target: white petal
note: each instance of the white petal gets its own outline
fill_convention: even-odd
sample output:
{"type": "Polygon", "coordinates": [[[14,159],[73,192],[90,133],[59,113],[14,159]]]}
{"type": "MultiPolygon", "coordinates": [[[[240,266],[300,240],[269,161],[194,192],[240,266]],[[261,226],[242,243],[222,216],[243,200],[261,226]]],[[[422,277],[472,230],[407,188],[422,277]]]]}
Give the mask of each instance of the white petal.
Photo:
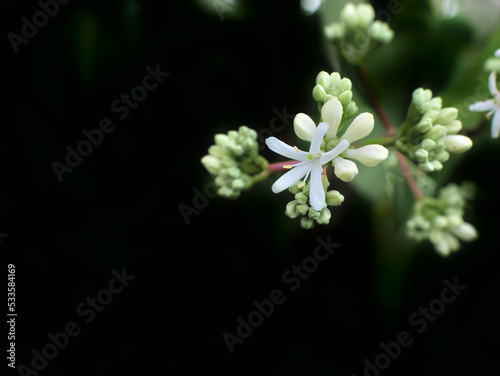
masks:
{"type": "Polygon", "coordinates": [[[328,152],[322,154],[321,158],[320,156],[320,161],[322,165],[323,165],[329,162],[334,158],[345,151],[350,145],[348,141],[346,140],[342,140],[335,148],[328,152]]]}
{"type": "Polygon", "coordinates": [[[389,153],[388,149],[381,145],[373,144],[374,145],[369,145],[355,149],[350,149],[346,150],[345,155],[348,158],[353,159],[358,161],[364,165],[370,167],[376,166],[382,162],[387,158],[389,153]]]}
{"type": "Polygon", "coordinates": [[[470,105],[469,108],[470,111],[479,112],[483,112],[490,111],[496,108],[496,106],[495,101],[490,99],[491,100],[480,101],[470,105]]]}
{"type": "Polygon", "coordinates": [[[322,183],[322,167],[318,164],[312,168],[311,172],[310,185],[310,202],[311,206],[314,210],[318,211],[322,210],[325,203],[325,194],[322,183]]]}
{"type": "Polygon", "coordinates": [[[296,159],[302,161],[306,161],[308,153],[301,151],[297,151],[292,147],[274,137],[270,137],[265,140],[266,144],[270,149],[276,153],[291,159],[296,159]]]}
{"type": "Polygon", "coordinates": [[[496,57],[500,57],[500,49],[498,49],[494,52],[494,56],[496,57]]]}
{"type": "Polygon", "coordinates": [[[304,162],[304,163],[296,166],[282,176],[273,184],[272,189],[273,192],[276,193],[282,192],[283,190],[287,189],[297,182],[310,171],[311,167],[311,162],[304,162]]]}
{"type": "Polygon", "coordinates": [[[359,171],[355,163],[349,160],[344,159],[341,157],[337,157],[333,160],[334,164],[334,172],[336,176],[344,182],[348,182],[352,181],[359,171]]]}
{"type": "Polygon", "coordinates": [[[344,134],[340,139],[345,139],[352,143],[369,135],[372,131],[374,127],[374,119],[372,114],[368,113],[362,113],[355,118],[344,134]]]}
{"type": "Polygon", "coordinates": [[[322,142],[326,132],[327,131],[329,126],[327,122],[323,122],[318,125],[318,126],[315,132],[310,146],[309,153],[316,155],[320,149],[321,142],[322,142]]]}
{"type": "Polygon", "coordinates": [[[340,124],[343,112],[343,107],[337,98],[333,98],[323,105],[321,112],[322,116],[322,120],[329,124],[329,128],[326,134],[327,139],[332,139],[336,137],[337,132],[339,124],[340,124]]]}
{"type": "Polygon", "coordinates": [[[462,153],[468,150],[472,147],[473,143],[469,137],[461,135],[448,135],[443,138],[444,144],[447,151],[455,153],[462,153]]]}
{"type": "Polygon", "coordinates": [[[300,113],[295,116],[294,121],[294,130],[296,134],[300,139],[311,142],[314,134],[316,130],[316,126],[313,120],[307,115],[303,113],[300,113]]]}
{"type": "Polygon", "coordinates": [[[497,80],[496,71],[492,71],[489,76],[489,88],[490,92],[493,96],[497,96],[499,93],[497,87],[496,78],[497,80]]]}
{"type": "Polygon", "coordinates": [[[493,138],[497,138],[499,137],[500,129],[500,110],[496,110],[494,114],[492,119],[491,136],[493,138]]]}

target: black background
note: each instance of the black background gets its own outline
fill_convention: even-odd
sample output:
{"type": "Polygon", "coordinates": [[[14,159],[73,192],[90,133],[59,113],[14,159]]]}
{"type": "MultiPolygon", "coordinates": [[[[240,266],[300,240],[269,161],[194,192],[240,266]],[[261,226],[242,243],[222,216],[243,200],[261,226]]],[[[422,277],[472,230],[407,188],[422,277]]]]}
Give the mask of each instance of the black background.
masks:
{"type": "MultiPolygon", "coordinates": [[[[214,372],[225,374],[362,375],[365,357],[372,361],[380,351],[379,342],[393,342],[401,331],[409,330],[414,340],[382,375],[478,374],[495,368],[499,333],[497,300],[499,283],[496,235],[499,202],[494,180],[499,144],[488,140],[462,160],[461,168],[451,175],[451,181],[473,180],[481,187],[470,216],[482,237],[448,259],[440,258],[430,246],[422,245],[411,257],[404,276],[394,281],[394,304],[387,306],[377,293],[379,275],[373,269],[386,259],[373,243],[372,207],[346,184],[338,184],[347,201],[334,214],[331,224],[306,231],[282,215],[289,197],[270,193],[270,182],[263,183],[234,202],[220,198],[209,199],[186,223],[178,205],[194,206],[195,190],[203,191],[211,180],[199,161],[212,142],[213,135],[245,124],[258,130],[268,127],[276,111],[292,114],[314,110],[309,94],[319,70],[333,70],[323,53],[317,18],[302,15],[298,1],[255,1],[244,3],[245,15],[238,21],[202,11],[193,1],[140,2],[137,19],[126,21],[123,1],[71,1],[16,54],[5,36],[3,46],[3,118],[0,137],[0,164],[3,178],[0,187],[0,231],[9,235],[0,244],[5,276],[8,264],[16,265],[16,363],[30,366],[33,348],[39,351],[49,342],[48,333],[60,332],[68,322],[75,321],[82,330],[39,375],[164,374],[187,375],[214,372]],[[226,331],[235,334],[238,316],[246,317],[254,308],[251,301],[268,299],[274,289],[281,289],[288,299],[230,355],[221,335],[226,331]],[[82,129],[94,129],[105,116],[113,119],[117,128],[59,183],[50,164],[64,161],[66,144],[75,147],[83,138],[82,129]],[[469,286],[422,335],[409,325],[408,316],[441,295],[444,278],[469,286]],[[143,81],[146,66],[157,67],[170,74],[123,122],[109,109],[111,103],[143,81]],[[294,293],[282,280],[282,273],[314,253],[318,236],[341,245],[294,293]],[[123,267],[135,279],[87,325],[75,309],[89,297],[95,297],[123,267]]],[[[35,2],[5,3],[1,33],[20,32],[23,16],[31,17],[39,8],[35,2]]],[[[3,357],[2,374],[18,374],[3,357]]],[[[279,138],[291,141],[293,132],[285,131],[279,138]]],[[[262,154],[271,160],[276,157],[266,149],[262,154]]],[[[398,265],[385,265],[397,274],[398,265]]]]}

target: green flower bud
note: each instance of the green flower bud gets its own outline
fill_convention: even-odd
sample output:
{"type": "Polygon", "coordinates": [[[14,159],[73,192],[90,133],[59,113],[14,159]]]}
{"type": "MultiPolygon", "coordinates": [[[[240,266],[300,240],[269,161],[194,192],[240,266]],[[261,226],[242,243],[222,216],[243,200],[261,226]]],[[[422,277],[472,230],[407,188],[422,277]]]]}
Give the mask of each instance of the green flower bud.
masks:
{"type": "Polygon", "coordinates": [[[342,78],[338,86],[341,93],[352,89],[352,81],[347,78],[342,78]]]}
{"type": "Polygon", "coordinates": [[[300,192],[295,195],[295,201],[296,199],[299,204],[306,204],[308,201],[308,196],[302,192],[300,192]]]}
{"type": "Polygon", "coordinates": [[[433,124],[431,119],[429,118],[423,118],[416,126],[417,130],[421,133],[427,133],[432,128],[433,124]]]}
{"type": "Polygon", "coordinates": [[[429,138],[435,141],[439,141],[440,140],[445,136],[447,131],[445,127],[441,125],[434,125],[430,131],[429,131],[425,134],[425,138],[429,138]]]}
{"type": "Polygon", "coordinates": [[[346,118],[350,118],[354,116],[358,111],[358,107],[357,107],[356,103],[351,101],[344,109],[344,117],[346,118]]]}
{"type": "Polygon", "coordinates": [[[306,204],[298,204],[296,208],[297,212],[302,215],[306,215],[309,209],[309,206],[306,204]]]}
{"type": "Polygon", "coordinates": [[[339,191],[335,190],[331,190],[331,191],[326,192],[325,196],[327,205],[332,206],[339,206],[343,203],[344,199],[344,197],[339,191]]]}
{"type": "Polygon", "coordinates": [[[437,160],[434,160],[429,163],[432,165],[432,171],[438,171],[442,170],[443,166],[441,162],[437,160]]]}
{"type": "Polygon", "coordinates": [[[325,88],[331,87],[330,86],[330,76],[327,72],[323,71],[317,75],[316,82],[317,84],[322,86],[325,88]]]}
{"type": "Polygon", "coordinates": [[[327,208],[326,208],[322,210],[320,215],[316,220],[318,224],[326,225],[330,222],[331,216],[331,211],[327,208]]]}
{"type": "Polygon", "coordinates": [[[436,153],[435,159],[440,162],[443,163],[449,160],[450,156],[450,155],[447,151],[443,151],[437,154],[436,153]]]}
{"type": "Polygon", "coordinates": [[[341,77],[339,73],[337,72],[332,72],[330,76],[330,83],[331,87],[337,87],[339,86],[341,81],[341,77]]]}
{"type": "Polygon", "coordinates": [[[201,160],[201,162],[208,171],[212,174],[217,174],[222,167],[222,164],[220,159],[212,155],[205,155],[201,160]]]}
{"type": "Polygon", "coordinates": [[[457,119],[458,113],[458,109],[454,108],[445,108],[440,111],[439,112],[435,119],[435,123],[438,124],[444,125],[450,123],[455,120],[457,119]]]}
{"type": "Polygon", "coordinates": [[[343,24],[348,28],[349,28],[353,29],[357,27],[358,21],[358,13],[357,8],[354,4],[350,3],[347,3],[341,11],[340,15],[340,19],[343,24]]]}
{"type": "Polygon", "coordinates": [[[421,145],[422,148],[428,151],[429,151],[435,148],[436,144],[436,143],[434,140],[426,138],[427,139],[422,140],[421,145]]]}
{"type": "Polygon", "coordinates": [[[348,90],[339,95],[338,98],[339,102],[344,106],[347,106],[350,102],[351,104],[352,98],[353,96],[352,91],[348,90]]]}
{"type": "Polygon", "coordinates": [[[216,134],[214,137],[214,138],[216,145],[224,146],[229,142],[229,138],[227,135],[223,134],[216,134]]]}
{"type": "Polygon", "coordinates": [[[384,23],[378,20],[376,20],[369,26],[368,31],[368,35],[373,39],[381,43],[386,44],[392,40],[394,36],[394,32],[387,23],[384,23]]]}
{"type": "Polygon", "coordinates": [[[313,92],[313,98],[318,102],[324,102],[324,98],[327,94],[323,86],[322,86],[318,84],[314,87],[313,92]]]}
{"type": "Polygon", "coordinates": [[[423,149],[418,149],[414,154],[416,160],[420,163],[424,163],[428,161],[429,154],[427,150],[423,149]]]}
{"type": "Polygon", "coordinates": [[[308,229],[312,229],[315,225],[315,224],[314,220],[308,217],[302,217],[300,223],[301,227],[307,230],[308,229]]]}
{"type": "Polygon", "coordinates": [[[239,179],[236,179],[232,181],[231,188],[235,190],[241,190],[245,188],[245,184],[243,180],[239,179]]]}
{"type": "Polygon", "coordinates": [[[432,91],[427,89],[419,88],[414,91],[412,97],[412,103],[416,106],[420,106],[420,107],[425,103],[431,100],[432,96],[432,91]]]}
{"type": "Polygon", "coordinates": [[[344,38],[345,32],[345,28],[343,24],[339,23],[333,23],[324,27],[324,32],[326,37],[331,40],[340,40],[344,38]]]}
{"type": "Polygon", "coordinates": [[[370,4],[364,3],[360,3],[357,7],[358,18],[358,22],[357,26],[362,29],[364,29],[367,27],[374,21],[375,17],[375,13],[374,9],[370,4]]]}
{"type": "Polygon", "coordinates": [[[298,217],[299,215],[298,211],[297,210],[297,202],[296,200],[292,200],[294,201],[289,202],[286,207],[285,213],[289,218],[294,219],[298,217]]]}
{"type": "Polygon", "coordinates": [[[320,216],[321,212],[315,210],[311,207],[312,208],[309,208],[308,214],[309,218],[316,219],[320,216]]]}
{"type": "Polygon", "coordinates": [[[447,131],[447,135],[455,135],[459,133],[462,128],[462,122],[459,120],[456,120],[444,125],[446,127],[447,131]]]}

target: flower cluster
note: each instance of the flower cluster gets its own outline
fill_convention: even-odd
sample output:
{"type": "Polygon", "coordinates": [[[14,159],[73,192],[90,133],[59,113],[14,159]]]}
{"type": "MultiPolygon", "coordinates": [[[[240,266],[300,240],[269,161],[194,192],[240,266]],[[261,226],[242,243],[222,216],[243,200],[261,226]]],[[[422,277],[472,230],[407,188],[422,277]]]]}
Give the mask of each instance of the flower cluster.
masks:
{"type": "Polygon", "coordinates": [[[472,140],[465,136],[457,134],[462,128],[461,120],[457,120],[458,112],[457,108],[442,108],[442,101],[440,97],[432,97],[432,91],[420,88],[414,91],[407,118],[405,122],[398,132],[398,139],[395,144],[398,150],[409,157],[424,172],[440,171],[443,167],[443,163],[449,159],[451,153],[462,153],[472,148],[472,140]]]}
{"type": "MultiPolygon", "coordinates": [[[[483,101],[477,102],[469,106],[469,111],[483,112],[487,112],[486,116],[489,118],[493,116],[492,120],[491,133],[491,138],[498,138],[500,133],[500,93],[497,87],[497,75],[496,70],[500,71],[500,59],[495,59],[498,61],[497,66],[493,66],[487,62],[486,65],[491,71],[488,82],[490,92],[493,98],[483,101]]],[[[500,57],[500,49],[495,52],[495,57],[500,57]]]]}
{"type": "MultiPolygon", "coordinates": [[[[267,138],[266,143],[269,148],[276,153],[296,161],[283,167],[290,170],[277,180],[271,188],[275,194],[291,187],[304,177],[303,181],[297,185],[297,189],[306,186],[306,180],[310,176],[307,194],[303,192],[303,200],[307,195],[311,208],[318,213],[325,209],[326,189],[323,185],[325,179],[324,166],[332,165],[336,176],[345,182],[351,182],[359,172],[355,162],[349,159],[354,159],[367,166],[376,166],[387,158],[388,150],[380,145],[369,145],[356,149],[350,146],[356,141],[368,136],[374,128],[374,119],[372,114],[364,113],[357,116],[343,134],[339,137],[338,132],[343,114],[343,107],[337,97],[332,97],[321,109],[322,122],[317,126],[308,115],[301,113],[297,114],[294,120],[294,129],[296,134],[300,139],[310,142],[309,152],[302,151],[295,147],[288,145],[274,137],[267,138]]],[[[308,218],[314,219],[319,223],[328,223],[323,219],[317,220],[316,213],[312,212],[313,216],[308,218]]],[[[304,228],[304,223],[312,224],[310,220],[302,220],[304,228]]],[[[294,211],[289,211],[293,215],[298,214],[294,211]]],[[[301,207],[301,210],[305,212],[305,207],[301,207]]]]}
{"type": "Polygon", "coordinates": [[[342,78],[338,72],[334,72],[330,74],[322,70],[317,76],[316,81],[316,85],[313,90],[313,97],[318,103],[319,112],[321,111],[324,104],[336,97],[343,107],[343,113],[339,127],[341,128],[343,123],[350,118],[351,118],[358,112],[358,108],[356,104],[352,99],[353,98],[352,87],[352,82],[347,78],[342,78]]]}
{"type": "MultiPolygon", "coordinates": [[[[331,217],[331,213],[327,206],[340,206],[344,200],[344,196],[335,190],[330,190],[325,193],[325,202],[320,210],[317,210],[310,205],[310,184],[303,185],[299,181],[289,188],[290,193],[294,194],[294,199],[287,204],[285,213],[289,218],[294,219],[301,216],[300,224],[303,229],[310,229],[314,227],[316,222],[319,224],[329,224],[331,217]]],[[[330,183],[324,176],[321,181],[323,190],[326,191],[330,183]]]]}
{"type": "Polygon", "coordinates": [[[415,203],[413,215],[411,219],[407,221],[407,233],[409,238],[419,241],[428,240],[432,242],[437,252],[444,256],[448,256],[453,251],[459,250],[460,246],[459,239],[468,242],[475,240],[478,236],[477,230],[463,219],[466,200],[471,199],[474,195],[474,187],[469,183],[464,183],[460,186],[452,183],[445,187],[440,189],[437,198],[433,197],[427,197],[415,203]]]}
{"type": "Polygon", "coordinates": [[[340,21],[327,25],[324,30],[328,39],[336,43],[345,57],[350,63],[355,65],[360,64],[365,57],[374,49],[380,45],[389,43],[392,40],[394,33],[387,23],[375,20],[375,12],[372,6],[367,3],[362,3],[355,5],[352,3],[347,3],[342,10],[340,14],[340,21]]]}
{"type": "Polygon", "coordinates": [[[257,135],[256,131],[245,126],[240,126],[238,131],[232,130],[225,134],[216,134],[214,138],[216,144],[209,147],[209,154],[204,156],[201,160],[202,163],[209,172],[215,176],[215,183],[218,188],[217,193],[221,196],[229,198],[237,198],[243,190],[249,189],[257,181],[267,173],[267,169],[268,163],[266,159],[259,155],[258,150],[257,135]]]}

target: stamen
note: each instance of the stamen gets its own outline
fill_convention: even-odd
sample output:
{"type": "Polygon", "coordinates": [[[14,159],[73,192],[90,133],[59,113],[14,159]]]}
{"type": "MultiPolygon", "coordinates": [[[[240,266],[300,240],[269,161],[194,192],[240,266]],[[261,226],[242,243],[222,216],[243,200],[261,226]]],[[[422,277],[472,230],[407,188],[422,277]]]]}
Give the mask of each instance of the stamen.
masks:
{"type": "Polygon", "coordinates": [[[284,165],[283,168],[286,169],[290,169],[294,166],[290,165],[284,165]]]}
{"type": "Polygon", "coordinates": [[[318,156],[322,156],[322,154],[323,154],[321,150],[318,151],[318,156]]]}
{"type": "Polygon", "coordinates": [[[299,150],[297,146],[294,146],[294,150],[297,152],[300,152],[300,148],[299,150]]]}
{"type": "Polygon", "coordinates": [[[303,187],[306,185],[306,182],[304,181],[302,182],[298,185],[298,188],[302,188],[303,187]]]}

